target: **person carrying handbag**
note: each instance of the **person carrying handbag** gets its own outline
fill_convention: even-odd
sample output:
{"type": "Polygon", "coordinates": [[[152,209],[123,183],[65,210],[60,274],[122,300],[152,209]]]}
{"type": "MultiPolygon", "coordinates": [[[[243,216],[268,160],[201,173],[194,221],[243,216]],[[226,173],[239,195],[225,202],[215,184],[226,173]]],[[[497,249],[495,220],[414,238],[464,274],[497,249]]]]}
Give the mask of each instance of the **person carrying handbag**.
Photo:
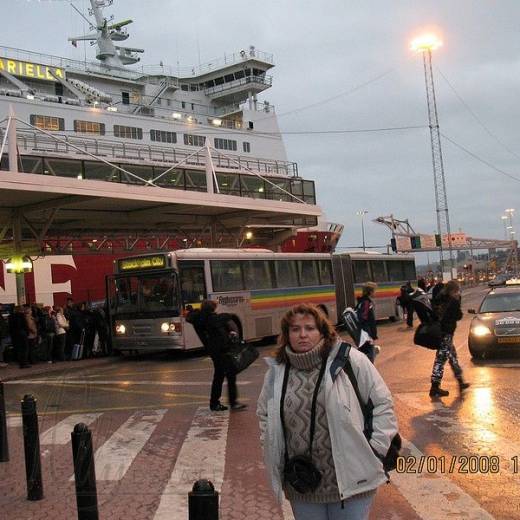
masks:
{"type": "Polygon", "coordinates": [[[462,319],[460,286],[457,281],[451,280],[445,284],[434,303],[434,308],[440,322],[441,328],[441,340],[440,345],[437,349],[431,377],[431,386],[429,394],[432,398],[443,397],[449,395],[449,391],[445,390],[440,387],[444,372],[444,368],[446,361],[448,361],[458,382],[460,392],[466,389],[471,385],[464,381],[462,368],[460,366],[453,340],[454,335],[458,321],[462,319]]]}
{"type": "Polygon", "coordinates": [[[227,406],[223,405],[220,401],[224,379],[227,379],[229,407],[236,411],[245,409],[247,405],[238,402],[238,394],[236,382],[236,374],[229,369],[226,353],[229,349],[231,343],[238,334],[238,329],[232,327],[231,323],[235,324],[228,314],[218,314],[216,311],[218,304],[211,300],[203,300],[200,310],[191,310],[186,319],[193,325],[201,341],[205,347],[214,365],[214,370],[210,398],[210,411],[227,411],[227,406]]]}

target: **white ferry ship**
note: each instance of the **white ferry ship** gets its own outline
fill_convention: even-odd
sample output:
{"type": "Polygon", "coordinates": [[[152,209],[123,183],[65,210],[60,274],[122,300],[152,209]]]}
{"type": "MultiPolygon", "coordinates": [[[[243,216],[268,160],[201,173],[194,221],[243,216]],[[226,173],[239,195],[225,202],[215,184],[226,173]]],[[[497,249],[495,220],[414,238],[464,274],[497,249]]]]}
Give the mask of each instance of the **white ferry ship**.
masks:
{"type": "MultiPolygon", "coordinates": [[[[90,0],[91,33],[68,38],[73,45],[84,40],[96,45],[96,62],[79,61],[8,47],[0,47],[0,258],[9,258],[15,249],[31,256],[44,255],[46,263],[72,266],[76,271],[69,284],[54,290],[52,281],[28,284],[30,301],[60,302],[70,291],[80,299],[102,299],[104,266],[120,254],[145,250],[168,250],[191,246],[234,247],[259,245],[289,251],[332,251],[344,227],[317,222],[322,213],[316,203],[314,181],[301,178],[296,163],[288,160],[278,124],[275,107],[257,96],[272,86],[273,56],[252,46],[182,72],[165,66],[140,66],[143,49],[122,46],[132,20],[113,22],[103,12],[114,0],[90,0]],[[96,254],[96,262],[79,260],[84,253],[96,254]]],[[[11,291],[14,282],[4,270],[3,292],[0,282],[0,302],[14,301],[11,291]]],[[[57,280],[68,276],[55,267],[52,272],[57,280]]]]}

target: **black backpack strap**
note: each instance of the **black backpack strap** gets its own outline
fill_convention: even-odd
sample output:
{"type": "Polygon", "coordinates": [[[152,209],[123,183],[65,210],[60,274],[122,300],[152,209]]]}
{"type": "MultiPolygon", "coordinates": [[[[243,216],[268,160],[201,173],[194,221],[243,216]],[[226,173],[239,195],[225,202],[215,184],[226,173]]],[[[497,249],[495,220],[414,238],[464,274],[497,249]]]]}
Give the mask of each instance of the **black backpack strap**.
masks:
{"type": "Polygon", "coordinates": [[[358,383],[348,356],[343,367],[352,385],[362,411],[364,419],[364,434],[368,441],[370,440],[373,430],[373,425],[372,421],[373,417],[373,405],[370,399],[369,399],[368,403],[365,404],[360,393],[358,383]]]}

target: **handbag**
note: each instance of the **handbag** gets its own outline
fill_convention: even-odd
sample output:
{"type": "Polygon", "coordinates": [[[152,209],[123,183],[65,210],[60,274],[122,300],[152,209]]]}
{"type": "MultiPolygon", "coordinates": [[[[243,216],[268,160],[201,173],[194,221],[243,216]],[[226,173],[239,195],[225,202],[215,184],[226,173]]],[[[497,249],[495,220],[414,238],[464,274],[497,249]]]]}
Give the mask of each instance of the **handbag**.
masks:
{"type": "Polygon", "coordinates": [[[432,321],[434,322],[423,323],[419,324],[414,334],[414,344],[433,350],[437,350],[441,346],[442,334],[441,325],[439,321],[432,321]]]}
{"type": "Polygon", "coordinates": [[[259,354],[255,347],[242,341],[230,342],[228,350],[224,354],[226,358],[229,371],[234,374],[238,374],[250,366],[259,356],[259,354]]]}

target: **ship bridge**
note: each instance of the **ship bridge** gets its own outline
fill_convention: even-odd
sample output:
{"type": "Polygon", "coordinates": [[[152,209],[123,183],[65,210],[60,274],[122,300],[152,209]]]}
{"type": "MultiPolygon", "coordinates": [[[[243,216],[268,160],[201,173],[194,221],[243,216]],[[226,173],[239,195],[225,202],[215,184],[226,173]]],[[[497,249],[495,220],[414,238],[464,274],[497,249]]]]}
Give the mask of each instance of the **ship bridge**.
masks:
{"type": "Polygon", "coordinates": [[[109,236],[169,236],[181,241],[212,247],[239,246],[244,244],[276,248],[298,229],[315,225],[322,211],[315,203],[314,184],[299,177],[296,170],[291,174],[280,171],[262,175],[238,160],[206,145],[190,155],[176,157],[168,163],[156,159],[144,158],[136,165],[89,152],[76,141],[64,141],[58,137],[42,131],[42,138],[55,142],[57,147],[43,147],[41,138],[36,144],[16,129],[17,120],[12,116],[3,125],[6,131],[0,131],[0,257],[7,258],[15,254],[35,255],[56,253],[51,244],[58,244],[61,239],[103,239],[109,236]],[[23,154],[26,146],[37,146],[30,157],[23,154]],[[69,150],[66,155],[57,145],[69,150]]]}

